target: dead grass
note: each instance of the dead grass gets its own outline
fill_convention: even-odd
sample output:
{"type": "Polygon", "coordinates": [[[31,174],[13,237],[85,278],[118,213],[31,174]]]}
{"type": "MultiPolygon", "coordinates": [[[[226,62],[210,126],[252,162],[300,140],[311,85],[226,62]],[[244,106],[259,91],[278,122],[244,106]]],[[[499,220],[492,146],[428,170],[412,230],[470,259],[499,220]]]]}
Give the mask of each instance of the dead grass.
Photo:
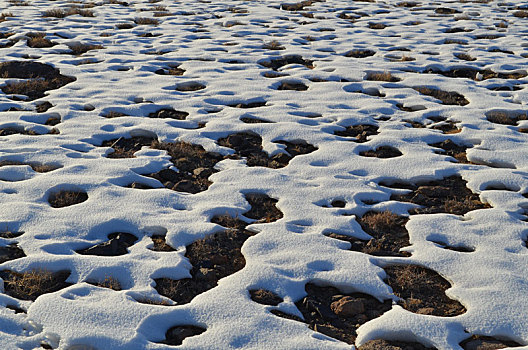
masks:
{"type": "Polygon", "coordinates": [[[424,95],[430,96],[435,98],[439,100],[446,105],[455,105],[464,106],[470,103],[466,100],[464,96],[456,92],[452,91],[447,92],[439,89],[422,86],[417,87],[413,87],[413,89],[424,95]]]}
{"type": "Polygon", "coordinates": [[[493,123],[497,124],[517,126],[519,121],[528,120],[528,114],[524,113],[519,114],[512,116],[506,112],[502,111],[491,111],[486,114],[487,120],[493,123]]]}
{"type": "Polygon", "coordinates": [[[365,80],[375,81],[397,82],[401,80],[401,79],[394,76],[390,73],[391,72],[386,71],[384,72],[369,72],[366,77],[365,80]]]}
{"type": "Polygon", "coordinates": [[[59,8],[51,9],[44,12],[42,16],[45,17],[64,18],[68,16],[75,15],[80,15],[84,17],[94,17],[94,12],[91,10],[81,8],[77,6],[72,6],[70,7],[65,9],[59,8]]]}
{"type": "Polygon", "coordinates": [[[76,43],[72,44],[67,44],[71,51],[70,54],[77,56],[81,55],[91,50],[104,49],[104,46],[97,44],[91,44],[76,43]]]}
{"type": "Polygon", "coordinates": [[[283,50],[286,48],[278,42],[279,41],[273,40],[269,42],[264,44],[262,47],[263,49],[272,50],[283,50]]]}
{"type": "Polygon", "coordinates": [[[34,300],[40,295],[57,291],[72,284],[64,282],[69,277],[70,273],[69,271],[63,271],[53,272],[42,269],[34,269],[23,273],[6,270],[0,272],[0,276],[4,281],[5,292],[13,297],[24,300],[34,300]]]}
{"type": "Polygon", "coordinates": [[[0,14],[0,22],[2,22],[6,21],[8,17],[14,17],[14,15],[10,12],[4,12],[0,14]]]}
{"type": "Polygon", "coordinates": [[[21,0],[8,0],[8,3],[12,6],[29,6],[30,4],[30,2],[29,1],[21,0]]]}
{"type": "Polygon", "coordinates": [[[102,280],[98,281],[85,281],[88,283],[99,287],[106,288],[116,291],[118,291],[122,290],[122,288],[118,280],[110,276],[104,276],[106,277],[102,280]]]}
{"type": "Polygon", "coordinates": [[[60,208],[77,204],[81,203],[87,200],[88,196],[86,192],[76,191],[60,191],[50,194],[48,201],[51,206],[55,208],[60,208]]]}
{"type": "Polygon", "coordinates": [[[376,52],[372,50],[366,49],[354,49],[349,51],[344,54],[345,57],[362,58],[367,58],[365,57],[373,56],[376,52]]]}
{"type": "Polygon", "coordinates": [[[42,79],[31,79],[17,82],[9,82],[1,89],[5,94],[9,94],[22,95],[28,96],[29,100],[36,99],[45,96],[44,93],[45,91],[52,90],[58,84],[54,84],[53,81],[42,79]]]}
{"type": "Polygon", "coordinates": [[[462,60],[469,61],[474,61],[477,59],[473,57],[466,53],[454,53],[454,56],[462,60]]]}
{"type": "Polygon", "coordinates": [[[151,237],[151,241],[152,239],[154,246],[149,250],[161,252],[166,252],[175,251],[175,249],[166,243],[166,241],[165,236],[161,235],[154,235],[151,237]]]}
{"type": "Polygon", "coordinates": [[[514,16],[518,18],[528,18],[528,11],[524,10],[521,10],[514,12],[513,15],[514,16]]]}
{"type": "Polygon", "coordinates": [[[138,17],[134,19],[134,22],[138,25],[157,25],[161,22],[157,19],[153,18],[142,17],[138,17]]]}
{"type": "Polygon", "coordinates": [[[27,41],[27,45],[30,47],[35,48],[42,48],[51,47],[55,45],[55,43],[51,42],[51,40],[45,38],[46,34],[47,33],[41,32],[32,32],[25,35],[28,37],[27,41]]]}

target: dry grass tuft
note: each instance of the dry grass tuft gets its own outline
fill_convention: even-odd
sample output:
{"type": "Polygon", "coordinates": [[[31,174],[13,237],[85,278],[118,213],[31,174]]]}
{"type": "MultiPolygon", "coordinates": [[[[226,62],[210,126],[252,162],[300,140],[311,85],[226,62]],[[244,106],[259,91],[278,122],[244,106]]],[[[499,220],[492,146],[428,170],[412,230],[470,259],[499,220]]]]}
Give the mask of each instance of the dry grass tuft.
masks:
{"type": "Polygon", "coordinates": [[[104,280],[100,281],[87,281],[87,283],[100,287],[105,288],[111,289],[115,291],[119,291],[123,289],[122,288],[118,280],[110,276],[105,276],[104,280]]]}
{"type": "Polygon", "coordinates": [[[80,15],[84,17],[94,17],[94,12],[91,10],[84,9],[77,6],[72,6],[70,7],[65,9],[57,8],[48,10],[43,13],[43,17],[47,17],[64,18],[71,15],[80,15]]]}
{"type": "Polygon", "coordinates": [[[0,22],[3,22],[7,20],[7,17],[14,17],[14,15],[10,12],[5,12],[0,14],[0,22]]]}
{"type": "Polygon", "coordinates": [[[59,191],[50,195],[48,201],[51,206],[55,208],[60,208],[77,204],[81,203],[87,200],[88,196],[86,192],[76,191],[59,191]]]}
{"type": "Polygon", "coordinates": [[[376,81],[397,82],[401,80],[401,79],[394,76],[389,72],[385,71],[387,72],[369,72],[366,77],[366,80],[375,81],[376,81]]]}
{"type": "Polygon", "coordinates": [[[45,38],[46,34],[47,33],[41,32],[32,32],[25,35],[28,37],[27,41],[27,45],[30,47],[35,48],[42,48],[51,47],[55,45],[55,44],[48,39],[45,38]]]}
{"type": "Polygon", "coordinates": [[[8,3],[12,6],[28,6],[30,5],[29,1],[19,0],[8,0],[8,3]]]}
{"type": "Polygon", "coordinates": [[[50,271],[42,269],[34,269],[29,271],[20,273],[18,272],[5,270],[0,272],[0,276],[4,281],[4,285],[6,293],[16,298],[26,300],[34,300],[40,295],[57,291],[70,285],[64,281],[70,276],[70,271],[60,271],[54,273],[50,271]]]}
{"type": "Polygon", "coordinates": [[[134,19],[134,22],[138,25],[157,25],[161,22],[160,21],[154,18],[140,17],[138,17],[134,19]]]}
{"type": "Polygon", "coordinates": [[[101,45],[97,44],[88,44],[77,43],[73,44],[69,44],[68,46],[71,50],[70,54],[78,56],[83,54],[87,52],[87,51],[99,49],[103,49],[105,48],[101,45]]]}
{"type": "Polygon", "coordinates": [[[271,50],[283,50],[286,48],[278,42],[279,41],[273,40],[269,42],[264,44],[262,48],[264,49],[271,50]]]}

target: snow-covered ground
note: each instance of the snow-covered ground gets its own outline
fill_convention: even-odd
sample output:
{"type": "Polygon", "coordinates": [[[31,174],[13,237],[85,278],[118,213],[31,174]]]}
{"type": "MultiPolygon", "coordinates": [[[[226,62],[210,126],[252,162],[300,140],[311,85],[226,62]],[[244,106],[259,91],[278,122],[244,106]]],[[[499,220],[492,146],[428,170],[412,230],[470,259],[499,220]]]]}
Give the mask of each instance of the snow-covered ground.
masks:
{"type": "MultiPolygon", "coordinates": [[[[350,349],[355,346],[312,330],[306,323],[274,315],[272,310],[306,319],[296,304],[306,296],[305,284],[336,287],[343,293],[361,292],[393,303],[391,310],[362,324],[357,331],[356,346],[375,339],[412,342],[439,349],[463,349],[459,344],[473,335],[488,336],[528,345],[528,260],[526,215],[528,186],[527,105],[528,16],[521,1],[416,1],[387,0],[303,2],[295,12],[294,1],[261,0],[103,1],[0,1],[2,12],[0,27],[0,62],[33,61],[51,65],[75,80],[32,101],[5,88],[30,77],[15,77],[8,71],[0,79],[0,128],[0,226],[0,248],[17,245],[26,255],[0,264],[4,279],[12,272],[70,271],[66,287],[31,300],[16,299],[4,280],[5,293],[0,294],[0,348],[5,349],[95,349],[170,349],[176,346],[163,343],[171,326],[195,326],[206,332],[185,338],[180,349],[350,349]],[[145,146],[132,157],[115,159],[107,141],[142,136],[165,142],[185,141],[225,156],[236,152],[220,141],[232,134],[259,134],[264,151],[271,156],[287,151],[282,141],[311,144],[317,149],[296,156],[284,167],[248,166],[245,156],[224,158],[216,163],[209,188],[197,193],[167,189],[156,178],[141,176],[169,168],[178,171],[165,151],[145,146]],[[181,304],[157,293],[155,279],[168,278],[175,280],[191,277],[185,246],[226,229],[211,220],[224,214],[251,223],[247,193],[262,193],[276,200],[283,217],[277,220],[260,220],[247,228],[253,235],[243,244],[244,268],[219,280],[218,285],[181,304]],[[451,284],[446,296],[464,305],[465,311],[449,318],[430,311],[409,312],[386,282],[385,266],[418,265],[437,272],[451,284]],[[457,216],[448,203],[443,210],[413,215],[416,205],[393,197],[412,191],[387,187],[394,183],[421,184],[459,175],[485,205],[457,216]],[[367,213],[388,211],[406,217],[410,241],[405,254],[371,254],[350,250],[350,243],[327,236],[334,234],[369,240],[358,220],[367,213]],[[109,240],[108,234],[122,231],[137,238],[122,255],[104,256],[77,252],[109,240]],[[85,192],[89,198],[78,204],[56,208],[48,201],[59,191],[85,192]],[[253,301],[248,290],[267,289],[283,300],[276,307],[253,301]],[[433,145],[449,140],[466,149],[467,160],[458,161],[433,145]],[[88,13],[72,14],[62,18],[43,16],[46,11],[67,8],[86,5],[88,13]],[[360,124],[378,128],[361,141],[343,131],[360,124]],[[40,48],[28,44],[34,33],[42,33],[56,45],[40,48]],[[387,145],[399,151],[383,159],[362,154],[387,145]],[[163,236],[174,251],[154,251],[152,236],[163,236]],[[176,118],[148,118],[164,107],[183,112],[176,118]],[[455,102],[438,100],[422,88],[454,93],[455,102]],[[122,289],[118,291],[87,283],[106,279],[118,281],[122,289]],[[99,45],[81,55],[71,55],[71,47],[81,44],[99,45]],[[52,165],[58,169],[46,172],[33,170],[34,165],[52,165]],[[53,106],[39,113],[35,109],[44,100],[53,106]],[[130,188],[133,182],[149,185],[155,189],[130,188]],[[142,18],[157,19],[159,24],[142,24],[142,18]],[[165,305],[138,302],[149,299],[165,305]]],[[[199,268],[200,273],[214,272],[214,268],[199,268]]]]}

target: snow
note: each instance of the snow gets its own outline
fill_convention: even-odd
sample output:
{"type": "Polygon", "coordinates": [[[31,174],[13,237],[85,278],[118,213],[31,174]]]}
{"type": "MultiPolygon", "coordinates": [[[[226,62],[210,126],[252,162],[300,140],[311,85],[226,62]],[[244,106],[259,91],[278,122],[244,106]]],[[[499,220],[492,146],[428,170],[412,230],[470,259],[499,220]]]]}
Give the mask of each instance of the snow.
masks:
{"type": "Polygon", "coordinates": [[[422,2],[415,8],[397,7],[398,0],[356,1],[327,0],[303,9],[315,18],[280,9],[281,0],[156,1],[128,0],[129,6],[96,1],[93,18],[74,15],[59,19],[41,16],[45,10],[70,6],[67,1],[29,0],[29,6],[17,6],[1,0],[3,10],[13,14],[0,24],[0,32],[14,32],[19,40],[11,47],[1,48],[0,62],[23,60],[25,55],[58,68],[62,74],[78,79],[36,101],[17,101],[0,93],[0,128],[16,127],[45,135],[12,135],[0,137],[0,160],[59,165],[57,170],[40,174],[27,165],[0,166],[0,229],[26,232],[13,240],[0,238],[0,247],[16,242],[28,257],[2,263],[0,270],[26,271],[35,268],[70,270],[69,287],[25,302],[0,293],[0,306],[19,305],[27,314],[0,307],[0,343],[4,349],[38,349],[42,340],[57,349],[174,349],[161,343],[168,328],[177,325],[195,325],[208,329],[203,334],[185,339],[180,349],[353,349],[350,345],[310,330],[306,324],[274,316],[268,307],[251,301],[247,289],[267,288],[285,299],[276,309],[302,317],[294,303],[306,295],[304,285],[309,282],[338,287],[344,292],[364,292],[380,299],[398,300],[384,281],[383,266],[393,262],[419,264],[438,272],[452,284],[446,295],[463,303],[468,312],[452,318],[414,314],[394,304],[392,310],[358,328],[357,346],[374,339],[417,341],[441,349],[458,349],[468,333],[504,337],[528,345],[527,273],[528,253],[525,244],[528,226],[522,214],[528,207],[528,155],[528,134],[516,131],[528,122],[522,121],[516,126],[494,124],[485,119],[488,111],[506,111],[512,115],[527,113],[526,89],[496,92],[488,87],[527,83],[527,78],[474,80],[419,73],[429,68],[445,69],[471,67],[502,72],[526,72],[528,46],[525,37],[527,19],[512,16],[520,2],[422,2]],[[247,167],[245,161],[227,159],[218,163],[209,190],[196,194],[170,191],[155,180],[140,176],[172,166],[166,152],[145,147],[131,159],[106,159],[111,150],[100,143],[121,137],[156,135],[161,142],[187,141],[226,155],[234,152],[215,143],[221,137],[250,130],[263,138],[263,149],[271,155],[285,150],[277,141],[305,140],[319,150],[296,157],[284,168],[247,167]],[[279,200],[277,206],[285,216],[277,222],[248,226],[259,233],[247,240],[242,249],[246,262],[244,269],[219,281],[219,285],[181,306],[146,305],[136,301],[140,296],[160,301],[153,278],[167,277],[175,279],[189,277],[190,264],[184,256],[186,245],[222,229],[209,221],[216,215],[241,215],[249,209],[243,193],[261,192],[279,200]],[[456,174],[463,176],[470,189],[493,207],[457,216],[449,214],[412,215],[407,225],[410,236],[409,258],[377,257],[347,250],[350,244],[324,237],[330,232],[368,239],[355,219],[372,210],[405,214],[414,205],[389,200],[394,191],[378,183],[437,180],[456,174]],[[130,232],[139,238],[126,255],[111,257],[80,255],[74,251],[105,241],[111,232],[130,232]],[[492,166],[457,163],[428,145],[447,139],[474,147],[467,150],[468,161],[492,166]],[[314,70],[296,63],[278,68],[286,77],[266,78],[262,74],[272,71],[258,62],[292,54],[314,61],[314,70]],[[411,88],[423,85],[460,93],[471,103],[465,106],[444,104],[411,88]],[[55,209],[48,204],[49,194],[61,190],[86,190],[89,200],[73,206],[55,209]],[[379,126],[379,134],[360,144],[332,133],[362,123],[379,126]],[[458,121],[459,134],[445,135],[437,129],[408,127],[404,119],[429,124],[431,115],[458,121]],[[159,5],[166,6],[171,16],[159,17],[160,25],[138,25],[131,29],[115,29],[117,23],[132,23],[135,17],[153,17],[153,11],[139,12],[159,5]],[[401,157],[382,159],[358,156],[360,152],[388,144],[404,153],[401,157]],[[27,32],[43,32],[58,45],[49,48],[31,48],[26,45],[27,32]],[[146,118],[148,114],[167,107],[190,113],[186,120],[146,118]],[[149,251],[152,235],[164,234],[175,252],[149,251]],[[116,291],[84,283],[109,276],[118,279],[124,290],[116,291]],[[398,82],[366,81],[366,73],[388,71],[403,80],[398,82]],[[78,57],[68,54],[71,43],[104,45],[78,57]],[[440,239],[447,244],[473,247],[475,251],[468,254],[445,250],[430,241],[440,239]],[[281,81],[301,82],[310,87],[307,91],[276,90],[281,81]],[[178,64],[186,73],[180,76],[154,74],[156,70],[178,64]],[[344,57],[350,49],[372,49],[376,54],[365,58],[344,57]],[[266,100],[266,106],[249,109],[233,108],[228,105],[266,100]],[[34,113],[35,102],[47,100],[55,106],[46,113],[34,113]],[[207,86],[203,90],[179,92],[176,87],[194,82],[207,86]],[[124,187],[137,180],[158,189],[143,191],[124,187]],[[286,50],[263,50],[262,45],[276,39],[286,50]],[[433,12],[440,5],[461,11],[453,16],[433,12]],[[273,123],[245,124],[241,117],[259,118],[273,123]],[[478,60],[471,62],[460,60],[452,54],[465,52],[478,60]],[[335,198],[346,202],[345,208],[326,208],[335,198]],[[55,126],[43,125],[48,118],[60,116],[62,122],[55,126]],[[112,110],[128,116],[109,119],[101,116],[112,110]],[[478,34],[501,34],[498,39],[474,39],[478,34]],[[337,17],[342,12],[360,17],[353,22],[337,17]],[[368,29],[370,23],[386,23],[386,30],[368,29]],[[444,33],[454,27],[474,30],[469,32],[444,33]],[[464,40],[467,44],[442,44],[447,39],[464,40]],[[415,109],[413,113],[397,109],[396,103],[415,109]],[[397,61],[402,55],[413,57],[415,61],[397,61]],[[508,190],[486,190],[501,184],[508,190]],[[489,52],[497,48],[515,53],[489,52]],[[385,97],[371,96],[373,91],[383,93],[385,97]],[[61,134],[46,134],[55,127],[61,134]],[[22,111],[6,111],[11,107],[21,107],[22,111]],[[508,28],[495,27],[506,20],[508,28]],[[230,12],[233,7],[248,13],[230,12]],[[152,37],[137,36],[150,31],[152,37]]]}

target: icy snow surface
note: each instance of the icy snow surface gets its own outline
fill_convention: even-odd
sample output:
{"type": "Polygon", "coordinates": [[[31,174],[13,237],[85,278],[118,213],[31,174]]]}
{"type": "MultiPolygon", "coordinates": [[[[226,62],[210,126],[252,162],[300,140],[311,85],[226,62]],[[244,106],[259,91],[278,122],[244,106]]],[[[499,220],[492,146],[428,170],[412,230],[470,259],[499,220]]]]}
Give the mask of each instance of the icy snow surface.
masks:
{"type": "MultiPolygon", "coordinates": [[[[162,342],[169,327],[192,324],[207,329],[204,333],[184,339],[181,349],[350,349],[354,346],[314,331],[304,323],[273,315],[271,309],[303,317],[294,304],[305,296],[305,283],[338,287],[343,293],[362,292],[381,300],[394,299],[393,309],[359,327],[356,346],[374,339],[410,341],[439,349],[462,349],[459,343],[473,334],[507,338],[528,345],[528,276],[527,223],[523,222],[528,190],[528,120],[507,125],[489,122],[488,115],[499,112],[510,118],[527,113],[527,24],[520,1],[417,1],[414,7],[398,6],[400,0],[343,1],[327,0],[290,12],[277,0],[93,1],[77,1],[75,5],[92,4],[93,18],[75,14],[60,18],[42,16],[48,10],[71,7],[73,1],[1,1],[4,21],[0,23],[0,62],[31,61],[49,64],[76,80],[31,102],[21,95],[0,93],[0,129],[13,128],[27,133],[0,136],[0,161],[21,162],[0,167],[0,231],[25,232],[16,238],[0,238],[0,247],[16,243],[27,256],[2,263],[0,269],[22,272],[34,269],[69,270],[68,287],[28,302],[0,293],[0,344],[2,349],[38,349],[43,343],[58,349],[176,349],[162,342]],[[104,141],[135,136],[155,136],[162,142],[187,141],[226,156],[234,152],[216,141],[236,132],[254,132],[262,137],[263,150],[271,156],[287,150],[278,141],[306,141],[318,150],[294,158],[284,168],[248,167],[244,157],[217,162],[208,190],[194,194],[166,189],[158,180],[142,176],[173,166],[166,152],[144,146],[133,158],[109,159],[112,148],[100,146],[104,141]],[[250,207],[243,194],[258,191],[278,200],[277,206],[285,216],[278,221],[248,226],[255,234],[241,248],[247,264],[242,270],[220,280],[218,286],[179,306],[156,293],[154,278],[188,278],[191,266],[184,255],[188,244],[224,229],[210,220],[216,215],[242,216],[250,207]],[[379,184],[437,181],[453,175],[461,176],[473,192],[492,207],[458,215],[444,213],[412,215],[406,226],[410,234],[409,257],[375,256],[348,250],[349,244],[326,236],[331,233],[369,239],[356,220],[367,212],[389,210],[405,217],[414,205],[389,199],[397,190],[379,184]],[[421,265],[437,272],[452,284],[446,295],[464,305],[468,311],[455,317],[426,316],[403,309],[385,281],[384,265],[395,263],[421,265]],[[128,232],[139,238],[123,256],[82,255],[74,252],[107,241],[111,232],[128,232]],[[49,195],[60,190],[86,191],[87,201],[59,209],[49,205],[49,195]],[[430,73],[471,67],[515,76],[460,78],[430,73]],[[458,162],[431,145],[448,139],[467,147],[468,163],[458,162]],[[469,104],[446,104],[413,88],[424,86],[461,94],[469,104]],[[364,143],[333,133],[361,123],[379,127],[364,143]],[[275,308],[251,301],[248,289],[269,289],[285,300],[275,308]],[[396,147],[403,155],[391,158],[363,157],[360,153],[381,146],[396,147]],[[271,59],[297,54],[313,64],[291,63],[274,69],[265,66],[271,59]],[[28,33],[43,32],[56,46],[40,48],[27,46],[28,33]],[[146,117],[164,107],[190,113],[184,120],[146,117]],[[151,236],[162,234],[175,252],[152,251],[151,236]],[[110,276],[120,282],[122,290],[116,291],[86,283],[110,276]],[[434,125],[437,116],[456,123],[456,132],[444,133],[434,125]],[[103,46],[76,56],[68,47],[78,43],[103,46]],[[367,80],[368,74],[389,72],[400,81],[367,80]],[[471,253],[448,250],[431,241],[475,248],[471,253]],[[278,89],[282,82],[305,84],[307,91],[278,89]],[[28,164],[52,164],[59,168],[48,172],[35,172],[28,164]],[[350,50],[372,50],[374,54],[363,58],[349,57],[350,50]],[[156,18],[160,24],[134,24],[134,18],[156,18]],[[178,65],[184,75],[155,74],[178,65]],[[54,106],[41,114],[34,109],[43,100],[54,106]],[[256,108],[236,108],[237,103],[267,102],[256,108]],[[165,300],[168,306],[139,303],[140,299],[165,300]],[[156,187],[146,190],[127,187],[134,181],[156,187]],[[193,83],[201,83],[203,90],[179,91],[193,83]],[[271,50],[266,45],[275,40],[284,50],[271,50]],[[246,123],[244,118],[262,119],[270,123],[246,123]],[[104,118],[111,111],[125,114],[119,118],[104,118]],[[19,314],[6,307],[15,305],[27,311],[19,314]],[[336,199],[346,203],[343,208],[330,205],[336,199]],[[59,124],[49,126],[48,118],[60,118],[59,124]],[[470,61],[459,58],[463,52],[475,59],[470,61]],[[411,127],[411,120],[426,127],[411,127]]],[[[0,87],[22,80],[1,76],[0,87]]]]}

